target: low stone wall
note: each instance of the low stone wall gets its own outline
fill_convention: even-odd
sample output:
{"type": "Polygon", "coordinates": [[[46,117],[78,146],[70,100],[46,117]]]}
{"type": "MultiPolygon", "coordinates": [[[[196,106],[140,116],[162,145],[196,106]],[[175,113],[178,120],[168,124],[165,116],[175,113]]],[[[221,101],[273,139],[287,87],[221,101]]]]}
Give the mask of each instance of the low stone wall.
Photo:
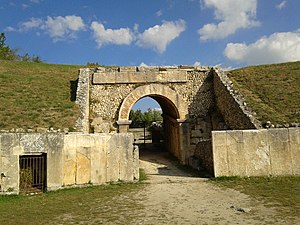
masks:
{"type": "Polygon", "coordinates": [[[0,185],[0,193],[4,194],[13,193],[19,193],[19,172],[20,168],[19,161],[20,156],[25,155],[33,155],[43,153],[47,153],[47,180],[46,182],[47,190],[54,190],[69,186],[88,184],[102,184],[109,182],[121,180],[124,181],[132,181],[139,178],[138,149],[133,147],[133,138],[132,134],[81,134],[43,133],[4,133],[0,135],[0,172],[1,176],[0,185]]]}
{"type": "Polygon", "coordinates": [[[300,175],[300,128],[283,128],[281,129],[244,130],[224,131],[213,131],[212,133],[213,151],[214,171],[215,177],[224,176],[267,176],[296,175],[300,175]]]}

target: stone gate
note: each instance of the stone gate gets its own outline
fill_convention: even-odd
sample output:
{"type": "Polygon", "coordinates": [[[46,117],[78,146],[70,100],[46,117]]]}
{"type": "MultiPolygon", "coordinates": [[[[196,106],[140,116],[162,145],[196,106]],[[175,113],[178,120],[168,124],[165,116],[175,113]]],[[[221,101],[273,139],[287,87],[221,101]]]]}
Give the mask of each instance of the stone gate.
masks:
{"type": "MultiPolygon", "coordinates": [[[[216,92],[214,87],[218,85],[225,87],[224,83],[216,69],[210,67],[168,66],[159,67],[153,66],[145,67],[101,67],[94,69],[81,69],[79,76],[77,94],[77,102],[80,106],[81,113],[81,117],[77,124],[78,130],[88,133],[106,133],[117,132],[122,133],[127,132],[130,124],[129,115],[130,111],[135,103],[140,99],[146,97],[150,97],[156,100],[161,106],[163,113],[163,117],[166,148],[184,164],[189,164],[196,167],[200,164],[211,171],[213,170],[211,135],[211,131],[230,128],[232,114],[231,116],[226,114],[228,102],[220,100],[226,96],[220,88],[216,92]]],[[[255,128],[255,126],[243,111],[238,103],[236,106],[231,106],[231,113],[237,112],[233,121],[242,121],[240,124],[247,128],[255,128]]],[[[223,91],[227,93],[228,89],[223,91]]]]}

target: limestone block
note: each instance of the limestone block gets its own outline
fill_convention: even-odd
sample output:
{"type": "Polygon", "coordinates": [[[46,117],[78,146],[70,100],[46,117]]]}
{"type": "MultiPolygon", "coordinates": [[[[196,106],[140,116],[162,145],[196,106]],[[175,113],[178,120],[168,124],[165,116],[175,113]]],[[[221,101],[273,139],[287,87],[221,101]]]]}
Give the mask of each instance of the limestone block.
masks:
{"type": "Polygon", "coordinates": [[[77,134],[76,141],[76,143],[77,147],[82,148],[87,147],[88,149],[91,145],[91,138],[90,134],[77,134]]]}
{"type": "Polygon", "coordinates": [[[246,168],[246,175],[249,176],[267,176],[271,174],[271,168],[270,164],[271,162],[268,144],[268,131],[266,130],[245,130],[243,132],[245,158],[245,161],[240,161],[240,164],[245,166],[246,168]]]}
{"type": "Polygon", "coordinates": [[[9,156],[2,157],[2,166],[3,172],[6,177],[2,179],[3,187],[1,188],[5,191],[7,191],[7,189],[12,189],[14,193],[19,191],[19,156],[17,155],[11,155],[9,156]]]}
{"type": "Polygon", "coordinates": [[[47,152],[48,148],[47,144],[47,135],[50,135],[50,133],[35,133],[33,134],[24,134],[20,135],[20,145],[24,148],[24,152],[28,152],[26,153],[33,152],[47,152]]]}
{"type": "Polygon", "coordinates": [[[272,129],[268,130],[268,136],[270,153],[271,161],[271,170],[273,175],[288,175],[292,174],[292,167],[291,150],[289,144],[289,134],[288,129],[272,129]]]}
{"type": "Polygon", "coordinates": [[[70,135],[66,135],[64,141],[64,151],[63,170],[63,184],[66,185],[71,185],[75,184],[76,180],[76,135],[74,134],[68,134],[70,135]]]}
{"type": "Polygon", "coordinates": [[[64,164],[63,183],[62,181],[63,185],[74,185],[76,182],[76,160],[76,154],[74,154],[75,156],[75,160],[71,160],[71,159],[65,161],[64,164]]]}
{"type": "MultiPolygon", "coordinates": [[[[84,143],[84,147],[78,145],[76,151],[76,163],[77,167],[76,174],[76,184],[86,184],[90,182],[91,182],[91,162],[90,158],[91,152],[91,147],[86,147],[86,144],[88,143],[84,143]]],[[[77,140],[78,142],[78,138],[77,136],[77,140]]]]}
{"type": "Polygon", "coordinates": [[[119,152],[120,150],[119,157],[120,155],[119,162],[119,171],[120,169],[119,179],[125,181],[132,181],[133,179],[133,170],[134,172],[133,163],[133,134],[129,133],[125,134],[122,134],[118,135],[119,141],[119,152]]]}
{"type": "MultiPolygon", "coordinates": [[[[62,186],[63,182],[63,159],[64,135],[62,134],[44,134],[47,136],[40,139],[45,140],[45,146],[44,144],[43,149],[47,154],[47,188],[50,189],[56,189],[62,186]]],[[[41,151],[37,150],[35,151],[39,152],[41,151]]]]}
{"type": "Polygon", "coordinates": [[[214,171],[215,177],[223,176],[227,176],[231,175],[229,173],[227,153],[227,148],[226,143],[227,135],[225,131],[213,131],[212,134],[213,157],[214,167],[214,171]]]}
{"type": "Polygon", "coordinates": [[[106,134],[101,135],[96,134],[98,135],[93,135],[94,140],[94,144],[91,150],[91,182],[94,184],[102,184],[106,182],[107,180],[107,155],[106,150],[107,150],[106,146],[107,136],[106,134]]]}
{"type": "Polygon", "coordinates": [[[291,154],[292,159],[293,175],[300,175],[300,128],[290,128],[289,131],[289,138],[291,154]]]}
{"type": "Polygon", "coordinates": [[[76,157],[77,168],[76,175],[76,184],[86,184],[91,182],[91,163],[90,156],[91,148],[89,147],[79,147],[77,148],[76,157]]]}
{"type": "Polygon", "coordinates": [[[20,141],[19,134],[15,133],[3,133],[1,136],[1,151],[3,156],[8,156],[13,155],[13,148],[17,146],[20,146],[20,141]]]}
{"type": "Polygon", "coordinates": [[[232,176],[246,176],[246,168],[244,162],[246,162],[246,154],[244,149],[243,138],[243,131],[227,131],[226,140],[227,151],[228,157],[228,161],[229,175],[232,176]]]}
{"type": "Polygon", "coordinates": [[[110,139],[107,142],[107,182],[116,181],[120,180],[119,179],[120,170],[119,169],[119,160],[120,156],[119,149],[120,148],[118,140],[120,139],[116,138],[121,134],[114,134],[116,135],[112,135],[110,139]]]}

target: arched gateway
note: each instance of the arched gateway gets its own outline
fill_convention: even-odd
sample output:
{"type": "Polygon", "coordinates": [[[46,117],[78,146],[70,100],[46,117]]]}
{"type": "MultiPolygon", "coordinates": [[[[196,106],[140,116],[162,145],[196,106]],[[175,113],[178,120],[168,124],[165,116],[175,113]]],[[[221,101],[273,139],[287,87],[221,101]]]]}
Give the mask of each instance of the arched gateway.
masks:
{"type": "Polygon", "coordinates": [[[186,121],[188,113],[188,108],[186,104],[183,100],[180,95],[166,85],[158,84],[150,84],[138,87],[131,92],[123,101],[120,108],[117,123],[119,127],[119,132],[127,132],[128,128],[131,123],[129,119],[129,115],[130,111],[135,103],[140,99],[147,96],[152,98],[156,100],[160,105],[162,109],[163,113],[165,133],[165,139],[166,145],[167,150],[180,159],[184,161],[185,155],[185,149],[188,147],[184,145],[183,140],[184,137],[180,137],[185,135],[181,130],[182,124],[186,121]]]}
{"type": "Polygon", "coordinates": [[[184,164],[189,163],[190,158],[201,154],[198,148],[203,148],[211,149],[211,133],[212,127],[211,112],[214,107],[213,76],[210,67],[104,67],[100,67],[94,70],[88,69],[81,69],[79,77],[77,93],[77,102],[80,106],[81,112],[81,117],[77,124],[78,129],[87,133],[101,133],[118,132],[122,133],[127,132],[130,124],[129,115],[132,106],[140,99],[147,96],[156,100],[160,105],[163,111],[166,148],[184,164]]]}

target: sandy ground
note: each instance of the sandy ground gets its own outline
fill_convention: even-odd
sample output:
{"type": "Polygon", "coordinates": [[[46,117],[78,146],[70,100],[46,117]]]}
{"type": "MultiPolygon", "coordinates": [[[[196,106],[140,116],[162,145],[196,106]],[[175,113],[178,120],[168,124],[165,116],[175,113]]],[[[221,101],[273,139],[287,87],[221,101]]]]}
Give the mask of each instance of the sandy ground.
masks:
{"type": "Polygon", "coordinates": [[[168,160],[168,153],[154,153],[145,152],[140,155],[140,167],[144,169],[149,176],[148,185],[137,194],[137,198],[141,201],[145,208],[140,212],[135,224],[210,224],[281,224],[290,224],[278,216],[275,209],[265,207],[263,203],[252,199],[248,196],[232,189],[219,188],[208,182],[207,183],[205,178],[196,178],[185,172],[180,170],[168,160]]]}

